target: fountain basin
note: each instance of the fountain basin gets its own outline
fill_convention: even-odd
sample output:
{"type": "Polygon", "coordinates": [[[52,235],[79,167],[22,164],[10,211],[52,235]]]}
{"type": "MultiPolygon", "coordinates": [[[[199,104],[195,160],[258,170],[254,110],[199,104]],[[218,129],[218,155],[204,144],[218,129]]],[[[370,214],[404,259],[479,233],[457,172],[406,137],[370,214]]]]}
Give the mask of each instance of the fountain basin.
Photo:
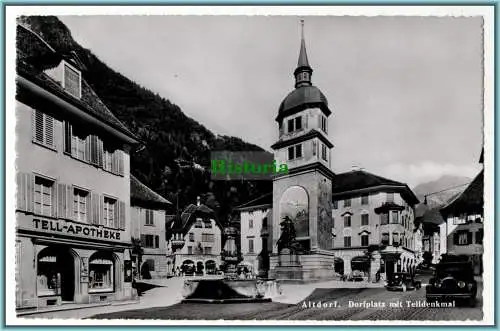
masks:
{"type": "Polygon", "coordinates": [[[197,280],[187,280],[184,282],[183,293],[184,298],[182,302],[223,303],[237,303],[260,302],[271,302],[272,298],[281,295],[281,289],[278,282],[273,279],[250,279],[246,280],[218,279],[201,279],[197,280]]]}

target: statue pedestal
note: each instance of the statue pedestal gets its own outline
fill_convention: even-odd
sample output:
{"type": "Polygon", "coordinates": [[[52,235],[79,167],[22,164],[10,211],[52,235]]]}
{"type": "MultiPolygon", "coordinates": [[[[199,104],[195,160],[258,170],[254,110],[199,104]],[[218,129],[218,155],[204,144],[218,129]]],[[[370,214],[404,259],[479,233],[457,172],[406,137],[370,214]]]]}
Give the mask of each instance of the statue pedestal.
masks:
{"type": "Polygon", "coordinates": [[[279,280],[304,281],[323,280],[334,279],[335,275],[334,268],[334,264],[335,258],[333,252],[327,251],[317,251],[312,253],[299,255],[293,254],[287,254],[271,255],[270,260],[270,268],[269,277],[274,278],[279,280]]]}
{"type": "Polygon", "coordinates": [[[278,265],[271,271],[270,276],[271,278],[293,280],[303,280],[303,272],[301,263],[298,255],[288,249],[284,248],[278,256],[278,265]]]}

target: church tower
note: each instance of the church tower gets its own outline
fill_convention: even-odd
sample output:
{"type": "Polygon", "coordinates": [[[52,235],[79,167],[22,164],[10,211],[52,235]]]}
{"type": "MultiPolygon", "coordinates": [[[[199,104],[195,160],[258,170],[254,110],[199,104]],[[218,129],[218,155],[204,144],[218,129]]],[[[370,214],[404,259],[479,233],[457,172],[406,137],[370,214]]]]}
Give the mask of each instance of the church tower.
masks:
{"type": "Polygon", "coordinates": [[[306,255],[301,255],[301,261],[316,264],[307,266],[308,274],[304,274],[303,278],[321,278],[325,277],[333,262],[333,256],[330,250],[332,246],[332,181],[334,174],[330,169],[332,144],[329,138],[328,118],[331,114],[326,97],[319,89],[312,84],[312,75],[313,71],[308,59],[304,34],[304,24],[302,20],[302,34],[297,67],[293,74],[295,78],[295,89],[287,95],[280,105],[276,120],[279,130],[278,141],[271,146],[274,151],[274,156],[277,164],[287,163],[288,167],[288,174],[277,175],[273,180],[273,253],[279,253],[276,243],[280,236],[280,224],[286,216],[293,220],[297,239],[305,251],[306,255]],[[318,255],[325,257],[318,259],[318,255]]]}

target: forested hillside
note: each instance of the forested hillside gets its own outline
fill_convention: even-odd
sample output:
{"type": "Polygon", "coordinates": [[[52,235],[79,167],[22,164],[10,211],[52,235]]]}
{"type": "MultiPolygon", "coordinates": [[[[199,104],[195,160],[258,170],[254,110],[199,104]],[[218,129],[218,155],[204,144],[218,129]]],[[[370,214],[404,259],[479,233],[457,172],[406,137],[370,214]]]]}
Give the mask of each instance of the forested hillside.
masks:
{"type": "Polygon", "coordinates": [[[144,142],[145,148],[131,154],[131,171],[137,178],[181,208],[196,201],[198,195],[216,210],[222,222],[225,222],[229,210],[234,206],[250,200],[272,190],[271,181],[211,181],[209,172],[210,150],[261,151],[260,147],[246,142],[236,137],[220,136],[216,135],[195,120],[186,116],[178,106],[166,96],[161,96],[150,91],[110,68],[89,50],[84,48],[73,40],[70,30],[55,16],[31,16],[22,18],[34,31],[38,33],[57,51],[64,53],[74,51],[86,67],[82,75],[113,113],[124,123],[144,142]]]}

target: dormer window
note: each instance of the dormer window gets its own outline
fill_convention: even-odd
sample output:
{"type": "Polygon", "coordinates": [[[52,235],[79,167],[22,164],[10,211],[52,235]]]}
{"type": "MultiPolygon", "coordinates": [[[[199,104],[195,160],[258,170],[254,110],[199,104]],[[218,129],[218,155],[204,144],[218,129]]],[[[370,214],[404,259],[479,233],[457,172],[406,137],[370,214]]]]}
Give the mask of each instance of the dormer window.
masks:
{"type": "Polygon", "coordinates": [[[63,72],[63,86],[66,91],[72,95],[77,98],[81,98],[81,72],[76,69],[64,61],[63,72]]]}

